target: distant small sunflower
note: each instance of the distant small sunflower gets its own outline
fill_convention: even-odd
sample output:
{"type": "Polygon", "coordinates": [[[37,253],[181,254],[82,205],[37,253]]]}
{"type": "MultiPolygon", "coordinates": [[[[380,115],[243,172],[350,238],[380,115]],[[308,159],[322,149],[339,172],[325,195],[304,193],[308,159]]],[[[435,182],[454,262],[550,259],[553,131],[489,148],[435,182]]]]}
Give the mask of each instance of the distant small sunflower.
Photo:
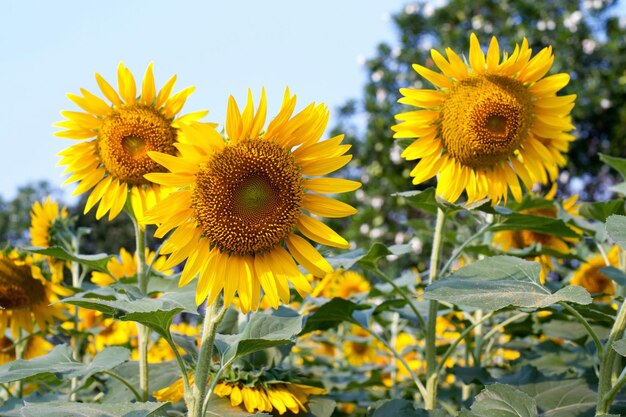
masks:
{"type": "Polygon", "coordinates": [[[180,125],[188,121],[201,119],[207,112],[203,111],[176,118],[194,87],[189,87],[171,96],[176,76],[172,76],[157,94],[151,63],[148,67],[141,86],[141,94],[138,98],[134,76],[121,62],[117,73],[119,93],[96,72],[96,80],[103,94],[113,104],[111,105],[84,89],[80,89],[83,96],[68,94],[69,98],[86,112],[62,111],[62,115],[68,119],[54,125],[67,129],[54,134],[59,137],[82,141],[59,153],[62,158],[59,165],[67,166],[65,173],[72,173],[65,183],[79,182],[74,195],[92,190],[85,207],[85,213],[97,204],[96,218],[100,220],[108,211],[110,220],[116,217],[124,207],[129,195],[135,216],[141,219],[145,210],[162,197],[161,187],[143,178],[146,173],[163,171],[162,167],[147,156],[147,152],[156,151],[170,155],[175,155],[180,125]]]}
{"type": "Polygon", "coordinates": [[[590,258],[575,271],[569,284],[584,287],[590,294],[599,294],[603,293],[609,296],[597,297],[593,301],[609,301],[611,295],[615,295],[615,287],[612,280],[599,270],[608,266],[619,267],[619,248],[615,245],[607,255],[609,266],[603,256],[597,255],[590,258]]]}
{"type": "Polygon", "coordinates": [[[54,233],[59,223],[67,219],[68,215],[66,206],[59,206],[58,202],[52,200],[50,196],[45,199],[42,202],[36,201],[31,208],[31,225],[30,229],[31,243],[34,246],[46,248],[55,245],[55,241],[54,233]]]}
{"type": "MultiPolygon", "coordinates": [[[[41,336],[32,336],[27,339],[25,348],[22,359],[27,360],[42,356],[50,352],[54,346],[41,336]]],[[[3,335],[0,339],[0,365],[14,361],[16,358],[15,344],[13,340],[3,335]]]]}
{"type": "Polygon", "coordinates": [[[329,299],[335,297],[347,299],[354,294],[358,294],[368,292],[371,287],[369,282],[359,273],[352,271],[347,271],[339,270],[328,274],[320,281],[316,284],[311,296],[323,296],[329,299]]]}
{"type": "Polygon", "coordinates": [[[237,293],[242,311],[257,310],[259,303],[261,287],[272,307],[277,308],[280,301],[288,304],[290,297],[288,281],[302,294],[311,292],[311,285],[298,268],[295,261],[314,274],[323,275],[332,271],[332,267],[316,249],[295,231],[318,243],[339,248],[348,248],[348,242],[319,220],[306,214],[303,210],[322,217],[344,217],[357,212],[352,206],[321,194],[354,191],[361,183],[343,179],[322,177],[346,165],[352,157],[345,154],[351,145],[342,145],[343,135],[320,141],[328,121],[328,112],[326,106],[312,104],[292,117],[297,100],[287,90],[279,113],[262,133],[266,115],[266,98],[263,92],[256,114],[251,93],[242,113],[232,96],[229,101],[226,124],[227,142],[212,128],[193,125],[181,127],[187,142],[178,146],[180,157],[150,151],[150,156],[171,172],[145,175],[148,180],[166,186],[179,188],[150,211],[147,221],[159,224],[155,236],[162,237],[171,230],[175,229],[160,252],[170,254],[167,265],[172,267],[186,259],[179,285],[185,285],[199,274],[196,298],[198,305],[208,298],[211,304],[223,290],[225,306],[229,306],[237,293]]]}
{"type": "Polygon", "coordinates": [[[19,339],[22,330],[32,334],[35,322],[41,331],[45,331],[48,325],[58,319],[63,321],[66,317],[60,304],[49,305],[58,300],[60,296],[70,296],[71,291],[57,284],[58,280],[49,281],[43,276],[39,267],[34,264],[31,257],[22,258],[13,250],[8,254],[0,251],[0,335],[4,335],[5,329],[10,328],[14,339],[19,339]]]}
{"type": "MultiPolygon", "coordinates": [[[[111,259],[107,264],[108,273],[93,271],[91,277],[91,281],[95,284],[101,286],[107,286],[120,279],[136,276],[138,260],[136,254],[133,255],[124,248],[120,248],[119,256],[111,259]]],[[[155,253],[147,249],[145,250],[146,262],[150,265],[152,265],[152,269],[169,276],[173,271],[164,267],[166,260],[166,256],[160,256],[155,260],[155,253]]]]}
{"type": "Polygon", "coordinates": [[[566,163],[564,156],[573,137],[569,132],[572,128],[570,113],[574,105],[575,95],[561,96],[555,94],[569,83],[569,75],[564,73],[544,77],[551,67],[554,59],[551,47],[546,47],[531,59],[532,52],[526,39],[510,54],[501,54],[497,39],[493,36],[486,55],[482,52],[477,38],[473,33],[470,38],[469,66],[451,48],[446,49],[447,59],[436,50],[431,50],[432,59],[442,73],[435,72],[416,63],[413,67],[415,71],[435,86],[435,90],[403,88],[400,102],[422,109],[396,115],[402,122],[394,127],[395,138],[417,138],[401,155],[408,160],[420,160],[411,173],[414,184],[419,184],[439,174],[436,194],[451,202],[455,202],[465,190],[469,203],[488,197],[495,203],[507,198],[509,188],[516,201],[523,196],[518,176],[528,190],[535,182],[545,183],[556,180],[559,167],[566,163]]]}

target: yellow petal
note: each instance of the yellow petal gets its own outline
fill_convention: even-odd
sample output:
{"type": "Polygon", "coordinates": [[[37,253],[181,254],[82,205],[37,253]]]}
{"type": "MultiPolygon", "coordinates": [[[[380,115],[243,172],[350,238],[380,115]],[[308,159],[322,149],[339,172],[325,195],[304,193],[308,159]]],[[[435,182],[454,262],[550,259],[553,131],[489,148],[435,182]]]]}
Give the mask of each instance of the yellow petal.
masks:
{"type": "Polygon", "coordinates": [[[304,215],[300,215],[297,222],[297,228],[308,238],[317,242],[330,246],[341,248],[349,248],[349,243],[329,227],[324,224],[320,221],[309,216],[304,215]]]}

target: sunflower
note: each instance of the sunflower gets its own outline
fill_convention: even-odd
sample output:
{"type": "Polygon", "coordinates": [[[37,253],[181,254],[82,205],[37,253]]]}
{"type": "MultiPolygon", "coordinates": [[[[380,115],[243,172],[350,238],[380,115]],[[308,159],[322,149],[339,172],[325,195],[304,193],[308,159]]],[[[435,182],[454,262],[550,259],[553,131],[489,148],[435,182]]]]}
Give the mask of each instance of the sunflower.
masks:
{"type": "Polygon", "coordinates": [[[67,208],[64,206],[59,207],[59,204],[50,197],[45,198],[42,202],[36,201],[31,208],[31,225],[30,229],[31,243],[34,246],[47,248],[56,244],[55,232],[59,227],[61,223],[67,220],[68,216],[67,208]]]}
{"type": "Polygon", "coordinates": [[[334,297],[338,297],[348,299],[351,295],[368,292],[370,289],[370,283],[359,273],[352,271],[347,271],[339,270],[327,274],[315,287],[312,293],[313,296],[318,296],[322,295],[329,299],[334,297]]]}
{"type": "MultiPolygon", "coordinates": [[[[214,393],[222,398],[229,398],[232,406],[245,408],[248,413],[261,412],[277,412],[281,415],[288,411],[294,414],[307,411],[306,404],[310,395],[321,395],[327,393],[324,389],[308,385],[279,381],[262,381],[257,379],[253,382],[223,380],[216,384],[214,393]]],[[[153,393],[153,395],[157,401],[168,401],[175,403],[183,400],[183,380],[179,379],[171,385],[153,393]]],[[[192,384],[195,378],[190,374],[189,380],[192,384]]]]}
{"type": "Polygon", "coordinates": [[[63,312],[64,308],[60,304],[49,305],[59,300],[60,296],[69,296],[72,292],[56,283],[57,279],[50,281],[43,276],[40,268],[33,263],[33,258],[29,256],[22,258],[15,250],[8,253],[0,252],[0,335],[3,335],[8,326],[14,339],[19,339],[22,330],[32,334],[35,321],[41,331],[45,331],[49,323],[53,323],[55,319],[65,320],[66,316],[63,312]]]}
{"type": "MultiPolygon", "coordinates": [[[[22,359],[27,360],[42,356],[50,352],[54,346],[41,336],[32,336],[27,339],[25,348],[22,359]]],[[[14,361],[16,358],[15,344],[13,340],[3,335],[0,339],[0,365],[14,361]]]]}
{"type": "Polygon", "coordinates": [[[112,105],[86,90],[81,88],[82,95],[67,94],[69,98],[86,112],[62,111],[62,115],[67,119],[54,125],[67,129],[54,134],[59,137],[80,140],[80,142],[59,153],[62,158],[59,165],[67,166],[65,173],[72,173],[65,183],[80,182],[73,194],[77,195],[93,189],[86,202],[85,213],[97,204],[96,218],[100,220],[108,211],[110,220],[116,217],[124,207],[130,193],[130,200],[134,214],[139,219],[143,218],[144,211],[161,198],[164,191],[158,186],[145,179],[144,174],[162,170],[161,166],[146,155],[150,151],[158,151],[165,154],[175,155],[180,126],[191,120],[197,121],[206,115],[206,111],[196,112],[175,119],[195,87],[189,87],[171,96],[177,76],[172,76],[157,94],[154,80],[152,64],[148,65],[141,87],[141,95],[137,97],[136,83],[132,73],[120,62],[117,73],[119,93],[102,77],[96,72],[96,80],[103,94],[112,105]]]}
{"type": "Polygon", "coordinates": [[[352,155],[344,155],[351,145],[341,145],[343,134],[321,142],[321,136],[328,122],[328,111],[323,104],[312,104],[292,117],[296,101],[287,88],[280,111],[262,133],[266,114],[266,100],[264,91],[256,113],[250,91],[246,106],[241,113],[233,97],[229,100],[226,125],[227,142],[214,129],[193,124],[181,127],[186,140],[178,146],[180,157],[149,151],[150,156],[171,172],[145,175],[148,180],[167,186],[180,187],[149,212],[147,221],[159,224],[154,236],[161,237],[175,228],[160,252],[170,254],[167,265],[172,267],[186,259],[179,285],[185,285],[199,274],[196,301],[200,305],[206,298],[211,304],[223,290],[225,306],[229,306],[237,292],[243,312],[258,309],[261,286],[272,307],[277,308],[280,302],[289,303],[289,280],[300,294],[311,292],[311,285],[298,268],[295,261],[315,275],[323,275],[334,270],[321,254],[296,231],[317,243],[340,248],[349,248],[349,243],[321,221],[303,213],[303,209],[318,216],[335,218],[349,216],[357,211],[351,206],[321,194],[354,191],[361,183],[344,179],[320,177],[339,169],[350,161],[352,155]]]}
{"type": "MultiPolygon", "coordinates": [[[[93,271],[91,277],[91,281],[95,284],[101,286],[107,286],[120,279],[133,277],[137,272],[137,262],[138,264],[137,254],[133,255],[124,248],[120,249],[119,257],[112,258],[107,264],[108,273],[93,271]]],[[[164,267],[166,260],[165,256],[160,256],[154,260],[156,254],[148,249],[145,250],[146,261],[148,265],[152,265],[152,270],[157,271],[168,276],[173,273],[172,269],[164,267]]]]}
{"type": "Polygon", "coordinates": [[[545,183],[556,180],[559,166],[566,164],[564,154],[573,138],[568,132],[574,128],[571,123],[570,112],[574,105],[575,95],[557,96],[557,92],[569,83],[569,74],[561,73],[543,78],[551,67],[554,59],[551,47],[546,47],[531,59],[532,52],[526,39],[510,54],[501,54],[497,39],[493,36],[486,55],[482,52],[477,38],[473,33],[470,38],[469,66],[451,48],[446,49],[447,59],[436,50],[431,50],[431,57],[442,73],[436,72],[417,64],[412,67],[416,72],[434,85],[436,90],[401,88],[402,98],[398,101],[422,109],[398,114],[396,118],[402,122],[393,127],[395,138],[417,138],[401,155],[408,160],[420,159],[411,173],[414,184],[419,184],[439,174],[436,194],[451,202],[455,202],[465,190],[468,204],[488,197],[494,204],[507,197],[509,188],[515,200],[521,200],[522,192],[518,176],[528,190],[537,182],[545,183]]]}
{"type": "Polygon", "coordinates": [[[615,245],[607,255],[609,266],[603,256],[597,255],[589,259],[575,271],[569,284],[584,287],[590,294],[608,294],[609,296],[594,298],[594,301],[606,301],[610,300],[610,295],[615,295],[615,288],[612,280],[599,270],[608,266],[619,267],[619,248],[615,245]]]}
{"type": "Polygon", "coordinates": [[[373,364],[378,356],[378,353],[375,344],[373,344],[369,333],[360,327],[353,326],[353,327],[350,333],[343,342],[343,354],[350,365],[359,366],[373,364]]]}

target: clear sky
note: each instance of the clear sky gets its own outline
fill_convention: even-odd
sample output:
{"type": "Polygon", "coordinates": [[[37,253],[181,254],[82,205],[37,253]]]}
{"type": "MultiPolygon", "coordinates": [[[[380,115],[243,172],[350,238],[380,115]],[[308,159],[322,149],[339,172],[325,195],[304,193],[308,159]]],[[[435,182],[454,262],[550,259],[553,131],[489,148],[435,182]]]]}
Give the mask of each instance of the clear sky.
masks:
{"type": "MultiPolygon", "coordinates": [[[[276,113],[286,85],[298,96],[298,109],[313,101],[327,103],[332,111],[347,99],[360,96],[366,77],[362,62],[373,55],[379,42],[395,40],[394,27],[388,16],[401,10],[407,0],[319,0],[314,2],[290,0],[190,1],[41,1],[3,0],[0,16],[0,74],[2,97],[0,101],[0,197],[12,199],[18,186],[44,178],[56,186],[64,180],[57,153],[76,142],[55,137],[53,123],[62,119],[59,113],[62,109],[79,110],[64,94],[77,93],[81,87],[101,96],[93,75],[97,71],[115,86],[117,65],[122,60],[137,78],[141,78],[149,62],[154,62],[157,89],[174,73],[178,74],[177,91],[192,84],[197,87],[182,112],[210,109],[208,120],[223,124],[228,96],[232,93],[238,101],[244,101],[248,86],[258,98],[262,85],[266,88],[269,102],[268,117],[276,113]]],[[[66,197],[75,188],[66,186],[66,197]]]]}

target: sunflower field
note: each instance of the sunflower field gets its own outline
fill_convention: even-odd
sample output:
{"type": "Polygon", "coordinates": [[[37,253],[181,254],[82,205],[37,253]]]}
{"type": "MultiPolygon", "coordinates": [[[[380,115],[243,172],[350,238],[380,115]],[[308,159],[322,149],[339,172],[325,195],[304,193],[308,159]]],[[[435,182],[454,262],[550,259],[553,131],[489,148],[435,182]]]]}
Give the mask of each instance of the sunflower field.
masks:
{"type": "Polygon", "coordinates": [[[302,103],[288,87],[274,108],[265,92],[242,88],[246,101],[225,100],[226,120],[212,121],[206,111],[185,105],[195,87],[178,87],[175,74],[160,86],[155,80],[158,62],[138,74],[119,62],[115,81],[96,74],[92,86],[76,86],[51,133],[68,145],[58,155],[68,183],[81,199],[76,208],[48,195],[33,195],[20,210],[28,226],[8,228],[10,215],[0,217],[0,416],[104,416],[495,417],[626,416],[626,133],[626,19],[613,14],[620,5],[610,1],[505,2],[452,0],[436,8],[426,2],[410,3],[394,16],[403,48],[393,50],[383,43],[367,63],[370,79],[362,101],[350,101],[340,109],[337,126],[329,126],[330,109],[322,103],[302,103]],[[366,125],[354,126],[359,112],[367,115],[366,125]]]}

